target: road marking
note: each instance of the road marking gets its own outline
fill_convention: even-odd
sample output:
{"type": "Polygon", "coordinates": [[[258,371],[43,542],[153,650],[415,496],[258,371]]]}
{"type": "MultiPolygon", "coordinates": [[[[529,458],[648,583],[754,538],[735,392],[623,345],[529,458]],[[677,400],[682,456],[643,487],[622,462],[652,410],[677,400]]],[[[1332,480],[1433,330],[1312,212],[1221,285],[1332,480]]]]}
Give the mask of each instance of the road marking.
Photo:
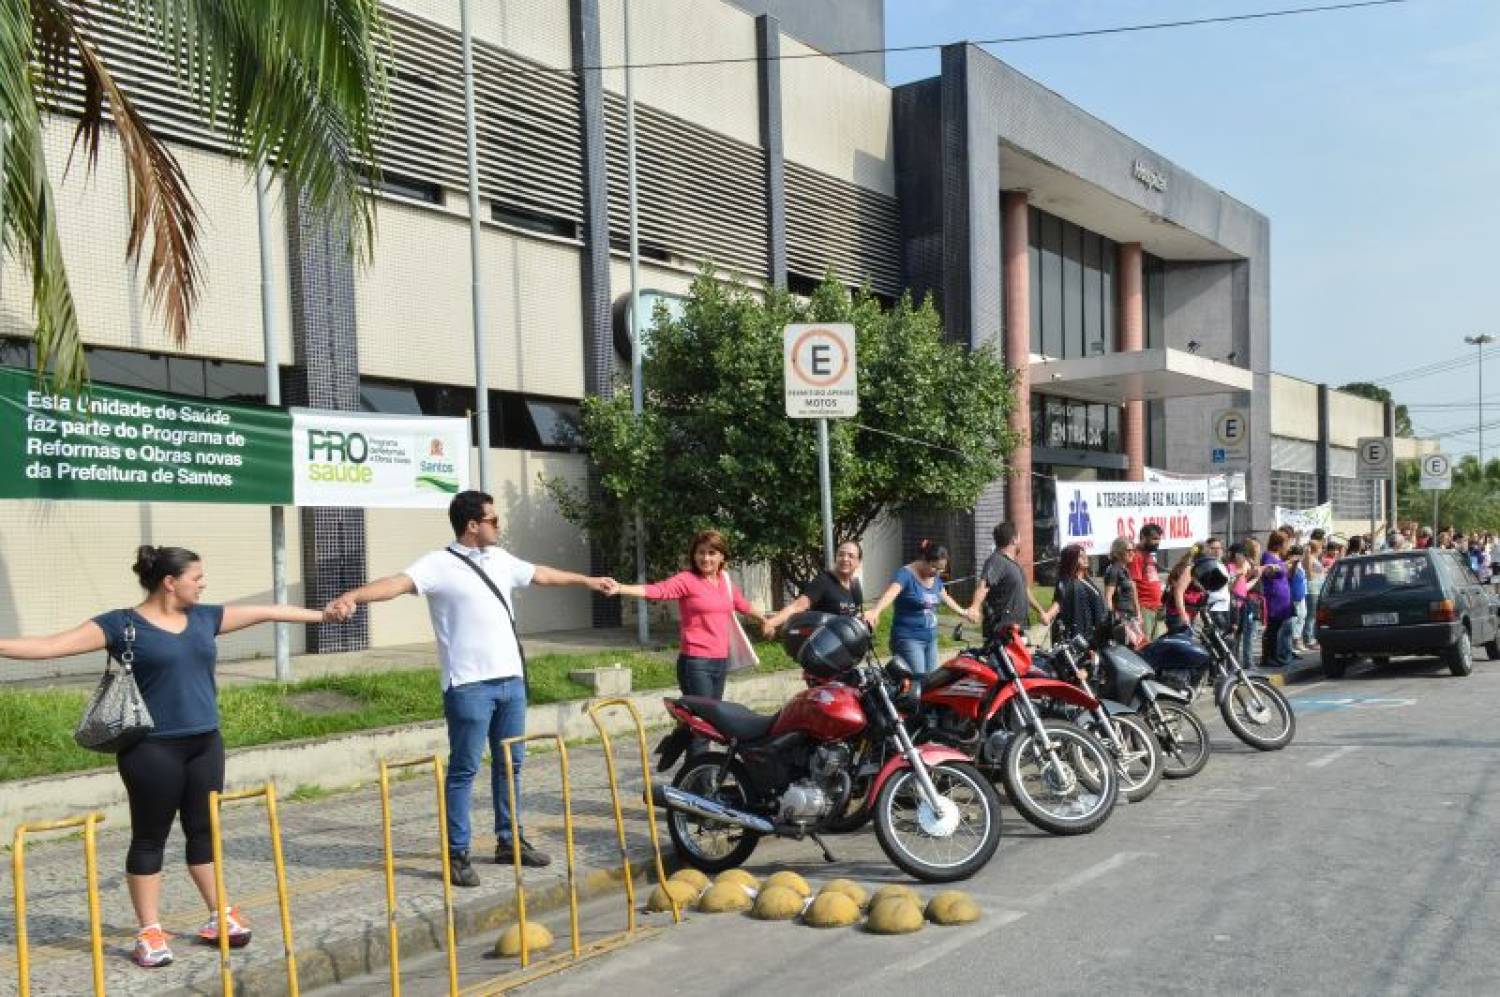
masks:
{"type": "Polygon", "coordinates": [[[1341,747],[1329,754],[1308,763],[1308,767],[1317,768],[1324,767],[1345,756],[1359,750],[1359,746],[1353,745],[1341,747]]]}
{"type": "Polygon", "coordinates": [[[904,961],[901,968],[904,973],[922,968],[948,955],[955,949],[974,943],[1027,916],[1027,912],[1008,909],[986,918],[987,924],[978,934],[960,932],[941,942],[924,947],[920,955],[915,958],[904,961]]]}
{"type": "Polygon", "coordinates": [[[1327,680],[1323,680],[1299,687],[1299,692],[1306,692],[1319,687],[1330,684],[1327,680]]]}
{"type": "Polygon", "coordinates": [[[1026,906],[1037,906],[1048,902],[1065,893],[1069,892],[1136,860],[1155,857],[1154,853],[1134,852],[1120,852],[1110,858],[1061,880],[1020,902],[1026,906]]]}

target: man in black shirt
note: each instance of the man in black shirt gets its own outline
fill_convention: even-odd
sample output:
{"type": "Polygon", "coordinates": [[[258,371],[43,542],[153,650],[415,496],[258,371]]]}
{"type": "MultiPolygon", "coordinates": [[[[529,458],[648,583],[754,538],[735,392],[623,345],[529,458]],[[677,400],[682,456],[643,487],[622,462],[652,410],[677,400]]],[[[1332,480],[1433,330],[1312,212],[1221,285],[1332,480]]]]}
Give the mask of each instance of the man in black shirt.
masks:
{"type": "Polygon", "coordinates": [[[1003,522],[995,527],[993,534],[997,548],[984,563],[970,608],[971,617],[983,612],[983,631],[986,636],[993,634],[996,628],[1008,622],[1024,626],[1028,623],[1028,609],[1035,610],[1043,623],[1049,623],[1059,610],[1056,605],[1044,611],[1030,590],[1024,571],[1015,559],[1019,549],[1019,539],[1014,524],[1003,522]]]}
{"type": "Polygon", "coordinates": [[[810,611],[858,617],[863,609],[863,592],[858,574],[862,561],[862,547],[857,541],[849,540],[840,544],[835,553],[834,569],[821,572],[806,585],[800,595],[780,611],[769,617],[762,623],[762,635],[769,640],[781,625],[794,614],[810,611]]]}

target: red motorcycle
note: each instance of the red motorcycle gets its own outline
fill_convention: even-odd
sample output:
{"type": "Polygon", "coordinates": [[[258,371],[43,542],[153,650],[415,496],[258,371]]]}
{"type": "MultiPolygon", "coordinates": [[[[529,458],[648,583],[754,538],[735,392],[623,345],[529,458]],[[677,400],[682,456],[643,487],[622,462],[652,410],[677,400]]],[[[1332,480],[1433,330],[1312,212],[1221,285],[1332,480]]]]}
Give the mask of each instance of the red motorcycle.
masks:
{"type": "Polygon", "coordinates": [[[847,821],[856,778],[869,786],[860,807],[874,821],[877,839],[891,861],[908,874],[930,883],[967,879],[987,863],[1000,843],[1001,823],[998,798],[992,786],[961,751],[938,744],[914,745],[893,697],[909,686],[898,670],[883,669],[870,653],[871,634],[863,622],[853,618],[807,613],[791,619],[784,640],[789,654],[820,684],[799,692],[775,715],[762,715],[736,704],[691,695],[663,700],[679,725],[658,745],[659,771],[668,770],[684,752],[690,752],[670,785],[653,787],[655,801],[669,810],[667,824],[677,853],[688,864],[710,874],[743,864],[764,835],[813,840],[829,862],[835,860],[819,835],[847,821]],[[876,763],[875,775],[862,778],[861,768],[876,763]],[[706,748],[692,749],[695,737],[712,743],[706,748]]]}
{"type": "Polygon", "coordinates": [[[1091,832],[1107,820],[1117,801],[1120,782],[1109,751],[1096,737],[1069,721],[1045,716],[1038,699],[1054,701],[1091,712],[1101,705],[1089,692],[1070,683],[1032,673],[1032,654],[1023,641],[1020,626],[1003,625],[983,647],[967,649],[921,679],[918,740],[953,745],[973,759],[981,770],[998,777],[1010,801],[1030,823],[1051,833],[1067,835],[1091,832]]]}

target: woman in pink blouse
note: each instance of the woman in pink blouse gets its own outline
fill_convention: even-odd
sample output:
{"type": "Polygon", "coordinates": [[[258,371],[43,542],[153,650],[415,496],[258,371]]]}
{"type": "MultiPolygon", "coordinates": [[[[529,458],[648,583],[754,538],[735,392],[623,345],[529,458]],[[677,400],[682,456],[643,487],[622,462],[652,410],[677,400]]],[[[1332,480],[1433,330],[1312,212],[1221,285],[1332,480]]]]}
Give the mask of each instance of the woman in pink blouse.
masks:
{"type": "Polygon", "coordinates": [[[695,535],[690,546],[690,568],[662,581],[645,585],[619,585],[619,595],[653,600],[675,600],[679,607],[680,651],[677,661],[678,684],[683,694],[722,699],[729,664],[730,638],[736,611],[759,626],[763,617],[751,608],[740,589],[733,585],[724,569],[727,562],[727,546],[722,535],[714,530],[705,530],[695,535]]]}

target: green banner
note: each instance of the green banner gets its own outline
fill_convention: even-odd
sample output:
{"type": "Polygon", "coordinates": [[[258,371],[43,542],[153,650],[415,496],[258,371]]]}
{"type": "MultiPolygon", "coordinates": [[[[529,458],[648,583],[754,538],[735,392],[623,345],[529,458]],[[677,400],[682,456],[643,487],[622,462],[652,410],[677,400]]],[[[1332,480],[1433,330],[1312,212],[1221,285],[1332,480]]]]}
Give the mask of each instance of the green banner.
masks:
{"type": "Polygon", "coordinates": [[[56,395],[41,389],[32,371],[0,367],[0,498],[231,503],[290,506],[293,502],[291,414],[280,409],[95,385],[80,395],[56,395]]]}

